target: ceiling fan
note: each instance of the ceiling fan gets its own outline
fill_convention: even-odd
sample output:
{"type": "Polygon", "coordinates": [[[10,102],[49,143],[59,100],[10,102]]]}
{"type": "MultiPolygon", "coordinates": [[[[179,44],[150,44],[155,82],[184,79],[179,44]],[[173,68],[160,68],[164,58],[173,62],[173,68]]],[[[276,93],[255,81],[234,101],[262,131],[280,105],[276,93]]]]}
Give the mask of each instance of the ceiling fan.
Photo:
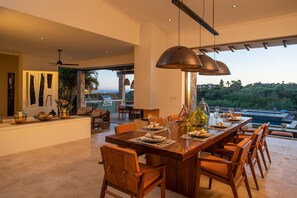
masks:
{"type": "Polygon", "coordinates": [[[62,66],[60,65],[69,66],[79,66],[79,64],[70,64],[62,63],[62,61],[60,59],[61,51],[63,50],[59,49],[58,48],[59,60],[55,63],[50,62],[48,63],[52,66],[57,66],[55,65],[62,66]]]}

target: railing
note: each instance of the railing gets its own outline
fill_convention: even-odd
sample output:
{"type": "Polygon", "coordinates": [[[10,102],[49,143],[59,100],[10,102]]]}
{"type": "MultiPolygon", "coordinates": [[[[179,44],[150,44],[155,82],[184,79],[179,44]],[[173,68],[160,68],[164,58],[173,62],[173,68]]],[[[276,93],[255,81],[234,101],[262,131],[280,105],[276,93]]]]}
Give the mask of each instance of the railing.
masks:
{"type": "Polygon", "coordinates": [[[85,106],[88,107],[92,107],[94,109],[98,108],[101,109],[108,110],[111,112],[109,113],[114,113],[118,112],[118,106],[124,103],[123,100],[119,99],[116,100],[90,100],[85,102],[85,106]]]}

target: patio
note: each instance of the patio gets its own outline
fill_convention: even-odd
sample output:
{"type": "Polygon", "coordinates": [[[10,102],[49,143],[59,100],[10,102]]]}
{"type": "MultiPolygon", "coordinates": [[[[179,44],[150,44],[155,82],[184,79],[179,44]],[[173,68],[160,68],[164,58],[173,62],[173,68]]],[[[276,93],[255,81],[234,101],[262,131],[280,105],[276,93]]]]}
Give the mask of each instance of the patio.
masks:
{"type": "MultiPolygon", "coordinates": [[[[101,159],[99,147],[105,143],[105,136],[114,133],[114,128],[115,124],[112,124],[109,132],[93,134],[90,139],[86,139],[30,151],[7,156],[0,158],[0,196],[12,198],[17,197],[87,197],[99,197],[103,175],[103,167],[97,163],[101,159]]],[[[272,163],[265,175],[265,179],[263,179],[257,174],[260,187],[259,191],[255,190],[250,172],[248,174],[253,197],[295,197],[297,191],[295,187],[297,184],[297,170],[296,166],[297,160],[296,154],[297,146],[296,141],[292,140],[268,137],[268,143],[272,159],[272,163]]],[[[232,197],[232,192],[230,187],[221,183],[214,181],[212,190],[205,189],[209,180],[205,178],[202,181],[200,192],[201,197],[232,197]]],[[[240,197],[248,197],[245,188],[242,184],[239,190],[240,197]]],[[[172,197],[177,198],[183,196],[167,190],[166,197],[172,197]]],[[[156,189],[146,197],[159,197],[159,188],[156,189]]],[[[145,161],[142,157],[140,161],[145,161]]]]}

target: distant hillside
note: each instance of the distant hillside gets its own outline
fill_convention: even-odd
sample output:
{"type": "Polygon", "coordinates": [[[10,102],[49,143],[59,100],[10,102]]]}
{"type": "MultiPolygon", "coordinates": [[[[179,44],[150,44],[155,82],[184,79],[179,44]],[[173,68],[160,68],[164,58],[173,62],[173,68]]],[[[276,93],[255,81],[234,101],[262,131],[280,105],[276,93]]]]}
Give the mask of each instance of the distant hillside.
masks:
{"type": "Polygon", "coordinates": [[[293,111],[297,110],[297,84],[293,83],[285,84],[266,84],[258,83],[250,84],[246,86],[242,86],[240,80],[226,83],[227,85],[226,87],[222,81],[219,85],[197,85],[197,103],[204,97],[209,106],[214,106],[229,107],[240,108],[272,110],[275,108],[278,110],[286,110],[293,111]]]}

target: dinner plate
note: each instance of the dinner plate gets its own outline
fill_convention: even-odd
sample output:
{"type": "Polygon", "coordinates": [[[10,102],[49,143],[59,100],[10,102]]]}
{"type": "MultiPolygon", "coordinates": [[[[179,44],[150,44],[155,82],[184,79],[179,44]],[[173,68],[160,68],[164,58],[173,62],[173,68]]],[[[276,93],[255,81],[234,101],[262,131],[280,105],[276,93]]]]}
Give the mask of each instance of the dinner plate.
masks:
{"type": "Polygon", "coordinates": [[[198,131],[194,131],[187,133],[191,136],[195,137],[206,138],[210,136],[210,134],[208,133],[202,133],[202,134],[198,131]]]}
{"type": "Polygon", "coordinates": [[[237,118],[233,119],[231,118],[227,120],[232,121],[240,121],[242,119],[237,118]]]}
{"type": "Polygon", "coordinates": [[[219,128],[228,128],[230,126],[226,125],[212,125],[212,127],[219,128]]]}
{"type": "Polygon", "coordinates": [[[149,130],[151,130],[155,131],[160,130],[164,128],[164,126],[157,126],[153,127],[149,126],[145,126],[142,128],[149,130]]]}
{"type": "Polygon", "coordinates": [[[146,136],[140,137],[140,141],[141,140],[145,142],[152,143],[158,143],[163,141],[167,138],[163,136],[156,136],[156,135],[152,138],[153,137],[148,137],[146,136]]]}

